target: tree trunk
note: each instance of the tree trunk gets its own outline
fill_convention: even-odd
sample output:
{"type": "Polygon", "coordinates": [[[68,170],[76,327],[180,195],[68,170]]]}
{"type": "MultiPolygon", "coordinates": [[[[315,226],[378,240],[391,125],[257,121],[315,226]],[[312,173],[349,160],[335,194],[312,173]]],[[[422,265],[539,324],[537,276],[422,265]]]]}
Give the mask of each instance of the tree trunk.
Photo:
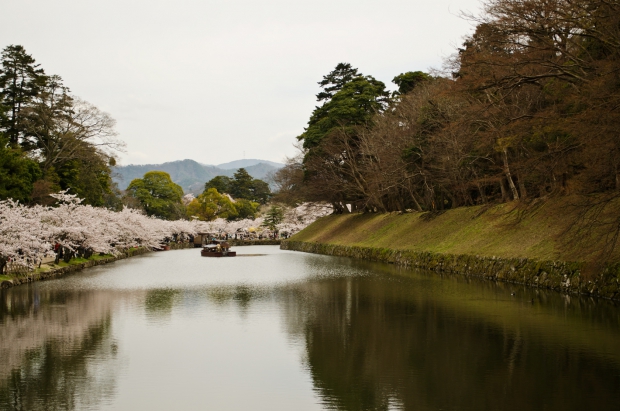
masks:
{"type": "Polygon", "coordinates": [[[477,182],[476,183],[481,198],[482,204],[486,204],[488,202],[487,199],[487,198],[484,192],[484,187],[479,184],[481,183],[477,182]]]}
{"type": "Polygon", "coordinates": [[[63,261],[67,263],[71,260],[73,253],[69,249],[65,247],[63,253],[63,261]]]}
{"type": "Polygon", "coordinates": [[[416,195],[412,192],[414,191],[410,191],[410,195],[412,199],[416,209],[416,211],[420,212],[424,211],[423,210],[415,196],[416,195]]]}
{"type": "Polygon", "coordinates": [[[513,196],[513,200],[519,200],[519,195],[516,187],[512,178],[508,163],[507,150],[508,149],[504,149],[503,151],[504,170],[509,186],[513,196]]]}
{"type": "Polygon", "coordinates": [[[525,185],[524,179],[522,177],[522,173],[518,173],[517,175],[517,179],[518,181],[520,194],[522,199],[528,198],[527,197],[527,191],[525,185]]]}
{"type": "Polygon", "coordinates": [[[500,177],[499,183],[502,197],[502,202],[508,202],[509,198],[508,195],[508,191],[506,187],[505,177],[500,177]]]}

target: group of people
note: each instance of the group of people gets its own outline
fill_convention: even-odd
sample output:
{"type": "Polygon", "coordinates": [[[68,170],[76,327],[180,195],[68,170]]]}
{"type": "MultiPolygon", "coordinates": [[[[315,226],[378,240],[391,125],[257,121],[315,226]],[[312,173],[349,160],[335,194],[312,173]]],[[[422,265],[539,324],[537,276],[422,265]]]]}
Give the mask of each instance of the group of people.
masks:
{"type": "Polygon", "coordinates": [[[257,234],[253,232],[248,232],[244,230],[236,232],[232,234],[225,232],[221,232],[214,236],[216,238],[220,240],[263,240],[268,239],[273,240],[282,239],[286,239],[290,237],[289,233],[285,231],[263,232],[257,234]]]}

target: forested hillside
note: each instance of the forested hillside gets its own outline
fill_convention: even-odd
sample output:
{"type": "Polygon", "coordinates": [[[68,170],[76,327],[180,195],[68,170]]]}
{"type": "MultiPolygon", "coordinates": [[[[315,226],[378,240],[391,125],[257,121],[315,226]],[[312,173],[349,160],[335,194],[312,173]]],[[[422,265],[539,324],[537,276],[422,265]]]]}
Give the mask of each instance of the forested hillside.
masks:
{"type": "Polygon", "coordinates": [[[218,166],[206,165],[201,164],[193,160],[186,159],[180,161],[168,162],[161,164],[154,164],[119,166],[113,167],[113,179],[118,185],[120,189],[124,190],[133,179],[140,178],[146,173],[150,171],[163,171],[168,173],[173,181],[181,186],[186,193],[200,194],[203,190],[205,183],[218,175],[232,177],[239,168],[228,168],[229,164],[233,166],[237,164],[253,164],[244,168],[253,177],[259,179],[266,179],[269,173],[273,173],[279,168],[278,163],[275,163],[262,160],[240,160],[218,166]]]}
{"type": "Polygon", "coordinates": [[[620,190],[620,1],[517,0],[489,0],[481,16],[469,16],[478,26],[448,62],[442,75],[414,72],[403,73],[393,79],[400,89],[392,95],[388,94],[383,83],[343,62],[320,81],[319,103],[299,139],[304,148],[278,176],[278,182],[289,197],[329,201],[341,212],[348,209],[372,211],[440,210],[463,206],[525,200],[572,193],[616,197],[620,190]]]}

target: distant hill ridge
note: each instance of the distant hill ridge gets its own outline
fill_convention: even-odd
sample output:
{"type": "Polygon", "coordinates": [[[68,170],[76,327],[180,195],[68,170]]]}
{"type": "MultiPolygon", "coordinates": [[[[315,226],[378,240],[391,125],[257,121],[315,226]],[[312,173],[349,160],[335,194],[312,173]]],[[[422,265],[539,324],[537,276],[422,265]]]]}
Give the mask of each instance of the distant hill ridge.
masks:
{"type": "MultiPolygon", "coordinates": [[[[255,159],[243,159],[241,160],[236,160],[226,163],[215,165],[215,167],[226,170],[233,169],[245,168],[250,167],[257,165],[261,163],[264,164],[269,165],[277,169],[282,167],[285,165],[280,163],[265,160],[255,159]]],[[[210,164],[205,166],[211,166],[210,164]]]]}
{"type": "Polygon", "coordinates": [[[232,177],[239,168],[245,168],[248,173],[253,177],[259,179],[265,179],[268,174],[284,166],[284,164],[264,160],[254,159],[243,159],[217,165],[204,165],[190,159],[186,159],[160,164],[153,164],[118,166],[112,168],[113,174],[113,179],[118,185],[121,190],[126,189],[130,182],[134,179],[143,177],[146,172],[153,171],[163,171],[168,173],[173,181],[181,186],[186,193],[191,193],[198,194],[202,192],[205,183],[218,175],[223,175],[232,177]]]}

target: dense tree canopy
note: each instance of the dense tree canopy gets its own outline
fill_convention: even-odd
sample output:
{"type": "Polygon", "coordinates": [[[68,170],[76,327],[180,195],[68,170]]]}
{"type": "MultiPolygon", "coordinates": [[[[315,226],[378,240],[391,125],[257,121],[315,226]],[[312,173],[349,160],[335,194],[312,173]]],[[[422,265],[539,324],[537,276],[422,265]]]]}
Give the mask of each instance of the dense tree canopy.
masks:
{"type": "Polygon", "coordinates": [[[233,200],[226,194],[221,194],[214,188],[210,188],[201,193],[197,198],[193,199],[187,207],[187,216],[192,219],[195,218],[202,221],[212,221],[218,218],[226,219],[230,221],[246,219],[254,219],[258,212],[259,204],[245,199],[239,199],[233,200]]]}
{"type": "MultiPolygon", "coordinates": [[[[236,220],[251,219],[251,220],[255,219],[258,213],[260,204],[246,199],[237,199],[234,204],[237,214],[234,219],[236,220]]],[[[227,219],[232,220],[231,217],[227,219]]]]}
{"type": "Polygon", "coordinates": [[[353,126],[365,124],[370,121],[374,113],[384,110],[389,94],[385,89],[385,85],[371,76],[365,76],[358,75],[342,85],[336,93],[321,106],[316,108],[311,116],[306,130],[297,138],[303,141],[303,147],[307,149],[318,147],[323,139],[333,131],[339,129],[352,130],[353,126]]]}
{"type": "Polygon", "coordinates": [[[406,72],[394,77],[395,78],[391,81],[398,86],[398,94],[404,94],[408,93],[414,89],[417,85],[432,78],[429,74],[419,71],[413,72],[406,72]]]}
{"type": "Polygon", "coordinates": [[[2,51],[2,65],[0,71],[0,134],[7,138],[1,141],[4,158],[12,160],[1,167],[11,168],[12,187],[19,181],[20,189],[0,190],[0,199],[16,196],[23,201],[46,203],[53,201],[48,195],[62,189],[67,189],[72,193],[80,195],[88,205],[118,207],[119,201],[110,176],[109,163],[114,162],[113,153],[123,149],[124,144],[116,138],[115,123],[111,117],[94,106],[70,94],[70,90],[64,85],[60,76],[46,74],[21,45],[10,45],[2,51]]]}
{"type": "Polygon", "coordinates": [[[161,171],[151,171],[146,173],[142,179],[136,179],[132,180],[127,189],[128,194],[138,200],[148,216],[155,216],[163,219],[172,220],[182,218],[185,214],[181,200],[183,193],[183,189],[172,181],[168,173],[161,171]]]}
{"type": "Polygon", "coordinates": [[[299,138],[303,142],[301,156],[276,174],[280,198],[330,201],[340,213],[349,209],[371,211],[439,210],[461,206],[543,198],[550,195],[576,194],[599,194],[611,200],[620,194],[620,112],[617,105],[620,99],[620,3],[616,1],[518,0],[488,0],[481,16],[468,16],[477,22],[476,30],[447,64],[453,77],[432,77],[425,73],[413,71],[393,77],[399,89],[392,101],[386,100],[382,85],[347,65],[340,65],[319,84],[331,88],[318,94],[323,104],[313,111],[305,131],[299,138]]]}
{"type": "Polygon", "coordinates": [[[24,156],[19,149],[12,149],[7,144],[7,139],[0,136],[0,198],[4,199],[9,198],[23,202],[28,202],[32,193],[34,182],[38,180],[41,175],[39,165],[34,161],[24,156]]]}
{"type": "Polygon", "coordinates": [[[313,111],[304,133],[297,137],[301,142],[304,150],[304,181],[308,200],[330,201],[336,208],[340,208],[344,202],[349,201],[350,193],[347,193],[347,183],[356,179],[355,171],[350,168],[346,160],[363,155],[358,148],[361,126],[371,126],[375,115],[384,111],[389,103],[389,94],[384,84],[370,76],[360,74],[348,64],[342,63],[319,84],[326,89],[328,93],[321,92],[316,98],[324,103],[313,111]]]}
{"type": "Polygon", "coordinates": [[[235,219],[238,215],[237,209],[231,199],[225,195],[220,193],[214,188],[209,188],[192,201],[187,208],[187,215],[191,218],[196,218],[202,221],[211,221],[218,218],[229,219],[235,219]]]}
{"type": "Polygon", "coordinates": [[[220,193],[230,194],[234,199],[242,199],[261,204],[265,204],[271,197],[271,191],[267,183],[259,179],[255,179],[243,168],[239,168],[234,174],[232,179],[226,176],[216,176],[205,184],[205,193],[209,188],[214,188],[220,193]]]}
{"type": "Polygon", "coordinates": [[[234,174],[232,179],[225,176],[217,176],[205,184],[205,191],[188,205],[187,214],[190,218],[195,217],[204,221],[210,221],[220,217],[231,221],[241,219],[254,219],[257,215],[260,204],[264,204],[271,198],[271,192],[268,184],[261,180],[253,178],[244,168],[240,168],[234,174]]]}
{"type": "Polygon", "coordinates": [[[232,189],[231,185],[232,181],[229,177],[225,176],[217,176],[205,183],[204,192],[211,188],[215,188],[219,193],[223,193],[230,194],[232,189]]]}
{"type": "Polygon", "coordinates": [[[247,199],[247,200],[255,202],[261,204],[265,204],[269,201],[272,196],[271,190],[268,183],[262,180],[258,179],[253,179],[252,182],[251,198],[247,199]]]}

